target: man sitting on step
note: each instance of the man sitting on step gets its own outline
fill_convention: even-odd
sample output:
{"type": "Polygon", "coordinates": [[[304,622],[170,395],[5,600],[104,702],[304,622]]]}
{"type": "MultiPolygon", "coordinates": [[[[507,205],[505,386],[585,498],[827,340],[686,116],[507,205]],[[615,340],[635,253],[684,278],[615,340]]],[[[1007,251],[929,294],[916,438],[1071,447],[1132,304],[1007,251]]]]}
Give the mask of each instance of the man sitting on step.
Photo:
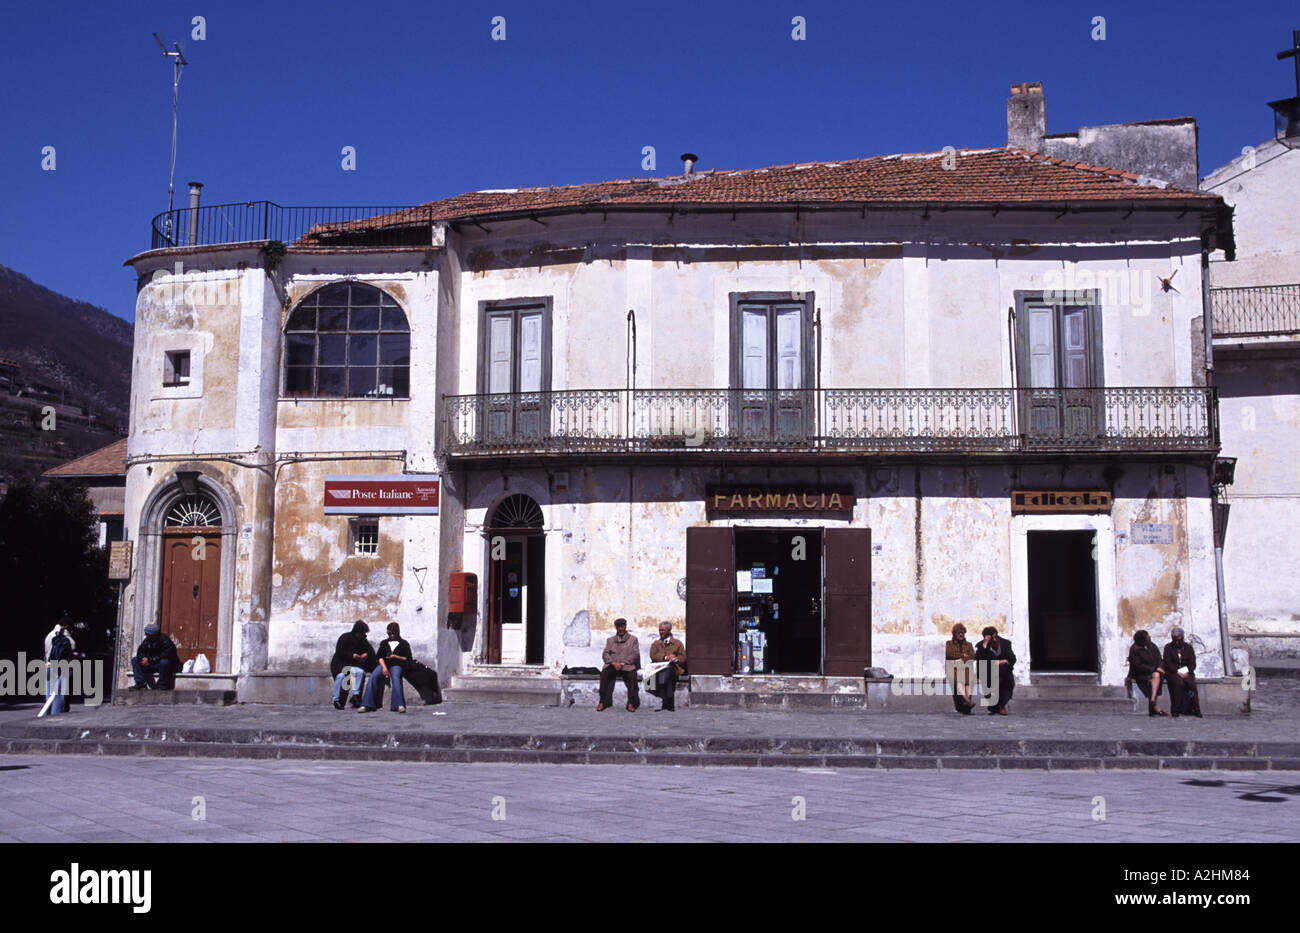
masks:
{"type": "Polygon", "coordinates": [[[660,638],[651,643],[650,652],[651,662],[672,662],[656,675],[655,687],[649,691],[662,700],[662,711],[675,711],[675,690],[678,677],[685,674],[686,653],[683,642],[672,635],[671,622],[661,622],[659,626],[660,638]]]}
{"type": "Polygon", "coordinates": [[[174,688],[175,676],[181,667],[176,646],[168,636],[162,633],[159,624],[155,622],[146,626],[144,639],[140,644],[131,663],[135,683],[130,689],[151,689],[170,690],[174,688]]]}
{"type": "Polygon", "coordinates": [[[600,677],[600,699],[596,711],[602,711],[612,705],[615,679],[621,679],[626,686],[628,699],[627,708],[628,712],[635,712],[639,706],[639,692],[637,680],[637,670],[640,666],[639,644],[637,638],[627,632],[627,619],[619,618],[614,622],[616,634],[608,639],[603,654],[604,665],[600,677]]]}

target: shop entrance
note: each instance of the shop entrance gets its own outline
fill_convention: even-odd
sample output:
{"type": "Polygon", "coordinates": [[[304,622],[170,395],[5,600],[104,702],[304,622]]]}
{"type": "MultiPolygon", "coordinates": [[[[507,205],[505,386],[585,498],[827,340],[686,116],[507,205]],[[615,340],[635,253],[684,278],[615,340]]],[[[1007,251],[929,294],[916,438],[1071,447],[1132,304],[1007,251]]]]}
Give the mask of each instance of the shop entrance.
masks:
{"type": "Polygon", "coordinates": [[[871,534],[869,528],[797,527],[766,529],[699,526],[686,529],[686,637],[692,674],[728,676],[743,672],[748,651],[749,673],[861,678],[871,660],[871,534]],[[753,668],[761,647],[761,672],[753,668]]]}
{"type": "Polygon", "coordinates": [[[1098,672],[1098,642],[1096,564],[1093,554],[1095,531],[1029,531],[1027,535],[1028,581],[1028,605],[1031,669],[1041,671],[1098,672]]]}
{"type": "Polygon", "coordinates": [[[821,674],[823,650],[822,610],[822,538],[821,529],[789,528],[781,529],[735,529],[737,674],[821,674]]]}
{"type": "Polygon", "coordinates": [[[542,511],[535,501],[524,495],[513,495],[504,500],[495,510],[486,533],[488,546],[488,623],[484,659],[491,664],[542,664],[544,659],[545,607],[545,541],[542,511]]]}

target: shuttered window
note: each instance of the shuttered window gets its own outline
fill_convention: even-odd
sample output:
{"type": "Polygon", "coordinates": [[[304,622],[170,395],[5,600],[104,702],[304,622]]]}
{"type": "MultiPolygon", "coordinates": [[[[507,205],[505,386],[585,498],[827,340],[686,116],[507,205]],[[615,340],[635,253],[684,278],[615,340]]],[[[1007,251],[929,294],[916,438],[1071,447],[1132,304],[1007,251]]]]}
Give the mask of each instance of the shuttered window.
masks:
{"type": "Polygon", "coordinates": [[[1104,430],[1106,415],[1099,390],[1104,384],[1100,311],[1094,290],[1069,293],[1064,300],[1046,300],[1043,293],[1016,292],[1016,363],[1020,433],[1035,442],[1056,443],[1087,442],[1104,430]]]}

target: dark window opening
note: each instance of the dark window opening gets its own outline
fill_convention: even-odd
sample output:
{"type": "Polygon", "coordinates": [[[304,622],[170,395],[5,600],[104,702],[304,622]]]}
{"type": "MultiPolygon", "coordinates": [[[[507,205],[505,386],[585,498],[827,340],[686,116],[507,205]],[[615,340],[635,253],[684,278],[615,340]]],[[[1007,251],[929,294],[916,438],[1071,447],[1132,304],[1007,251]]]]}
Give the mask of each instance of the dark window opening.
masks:
{"type": "Polygon", "coordinates": [[[164,386],[171,387],[188,385],[190,381],[190,350],[182,351],[169,351],[165,353],[164,386]]]}

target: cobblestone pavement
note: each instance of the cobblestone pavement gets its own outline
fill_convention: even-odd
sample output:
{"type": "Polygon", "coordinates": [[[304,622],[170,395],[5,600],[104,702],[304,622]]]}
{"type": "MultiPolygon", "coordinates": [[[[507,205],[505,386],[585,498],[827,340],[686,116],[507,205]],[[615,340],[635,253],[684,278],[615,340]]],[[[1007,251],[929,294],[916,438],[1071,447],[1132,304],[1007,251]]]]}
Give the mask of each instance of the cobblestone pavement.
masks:
{"type": "Polygon", "coordinates": [[[342,827],[339,815],[354,809],[370,834],[401,841],[639,841],[669,835],[682,841],[1155,842],[1294,842],[1300,829],[1300,772],[1240,773],[1210,779],[1202,772],[1067,773],[871,772],[817,769],[366,763],[171,760],[13,755],[0,760],[0,842],[344,841],[357,834],[342,827]],[[1264,799],[1242,798],[1255,791],[1264,799]]]}

